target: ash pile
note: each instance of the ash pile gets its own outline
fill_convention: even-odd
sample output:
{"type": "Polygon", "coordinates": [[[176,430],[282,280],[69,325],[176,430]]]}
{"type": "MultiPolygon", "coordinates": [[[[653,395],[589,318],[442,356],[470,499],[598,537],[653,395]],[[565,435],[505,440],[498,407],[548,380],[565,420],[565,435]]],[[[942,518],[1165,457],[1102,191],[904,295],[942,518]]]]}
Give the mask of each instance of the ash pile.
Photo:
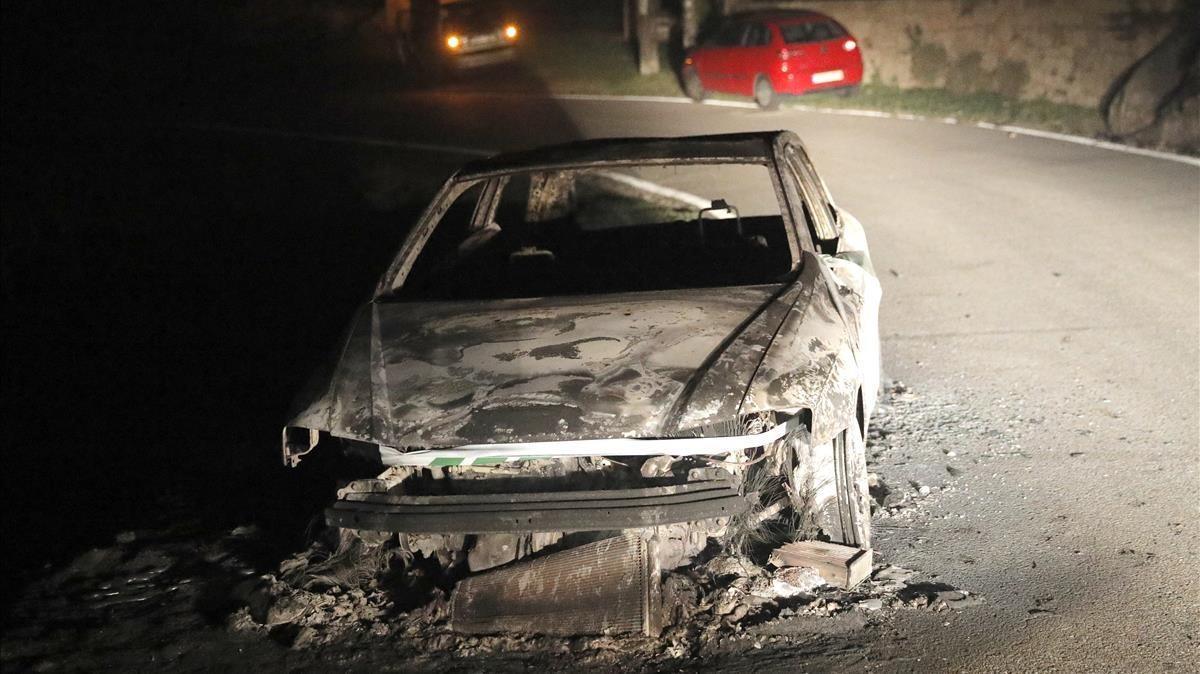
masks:
{"type": "MultiPolygon", "coordinates": [[[[798,642],[880,626],[897,610],[950,611],[977,605],[981,598],[937,581],[935,576],[884,564],[870,547],[827,540],[852,533],[810,474],[773,465],[771,456],[742,468],[738,488],[663,494],[677,500],[707,493],[704,509],[728,500],[747,504],[734,514],[680,523],[583,532],[461,534],[393,533],[334,526],[319,527],[299,553],[290,535],[246,526],[212,535],[174,512],[166,529],[121,533],[112,545],[86,552],[64,567],[52,570],[14,597],[0,642],[0,664],[17,669],[41,668],[49,663],[81,670],[95,667],[87,653],[103,653],[110,662],[123,647],[130,663],[142,662],[146,642],[223,658],[222,649],[258,648],[266,659],[282,644],[296,662],[353,660],[374,652],[441,669],[450,659],[511,657],[518,670],[527,657],[542,662],[554,657],[610,669],[630,663],[671,668],[745,648],[794,648],[798,642]]],[[[913,462],[881,445],[909,446],[910,433],[893,419],[913,414],[912,403],[895,396],[876,426],[874,464],[868,463],[872,518],[877,524],[900,523],[895,511],[919,513],[930,498],[913,485],[913,462]]],[[[572,488],[593,493],[612,489],[624,470],[636,489],[658,489],[677,471],[693,484],[714,477],[712,468],[656,456],[639,465],[577,465],[572,488]]],[[[340,498],[386,499],[388,490],[414,476],[394,472],[346,485],[340,498]]],[[[460,481],[405,486],[412,498],[425,499],[442,487],[473,494],[469,471],[453,469],[460,481]]],[[[527,480],[531,465],[475,471],[486,479],[527,480]]],[[[566,473],[562,461],[543,467],[542,480],[566,473]]],[[[890,531],[882,526],[884,550],[890,531]]]]}
{"type": "Polygon", "coordinates": [[[482,649],[511,650],[529,639],[528,648],[545,650],[572,639],[619,639],[620,649],[640,648],[644,657],[694,657],[713,644],[784,621],[838,618],[863,622],[906,608],[957,610],[982,601],[965,591],[924,579],[917,572],[875,562],[867,521],[890,516],[887,485],[874,472],[838,491],[833,467],[813,460],[788,464],[782,451],[728,465],[663,456],[622,463],[606,459],[527,461],[518,466],[450,467],[432,471],[393,467],[375,479],[348,482],[327,519],[332,525],[312,547],[282,564],[278,573],[265,578],[249,604],[232,618],[234,628],[267,633],[300,649],[357,638],[402,637],[408,643],[460,654],[482,649]],[[420,511],[432,532],[455,517],[459,523],[489,508],[506,509],[515,517],[548,517],[533,504],[496,497],[497,485],[509,480],[515,493],[532,481],[569,480],[572,497],[556,491],[554,522],[573,526],[569,498],[587,499],[586,516],[625,524],[610,530],[466,533],[387,533],[366,527],[393,522],[368,507],[409,524],[426,522],[408,515],[420,511]],[[671,507],[691,503],[707,517],[685,522],[637,526],[637,520],[623,520],[620,499],[637,500],[637,518],[654,519],[654,506],[643,499],[651,491],[671,507]],[[482,494],[491,501],[472,502],[482,494]]]}
{"type": "Polygon", "coordinates": [[[848,564],[829,543],[800,543],[771,548],[761,545],[742,553],[716,540],[687,564],[655,575],[635,573],[638,562],[651,568],[647,542],[626,534],[534,556],[484,573],[456,577],[453,566],[445,568],[436,559],[406,548],[400,536],[370,538],[346,530],[329,532],[327,538],[281,564],[280,573],[265,576],[227,623],[234,631],[259,633],[298,650],[384,641],[404,642],[408,651],[468,656],[507,651],[586,653],[602,664],[604,656],[627,657],[631,652],[651,661],[704,657],[723,644],[745,640],[757,643],[776,626],[792,621],[841,620],[860,625],[894,611],[915,608],[938,611],[964,608],[980,602],[976,596],[940,583],[921,582],[917,572],[883,564],[871,565],[870,557],[857,550],[848,564]],[[601,563],[600,575],[587,567],[601,563]]]}
{"type": "Polygon", "coordinates": [[[756,641],[764,628],[794,620],[844,619],[860,625],[895,610],[918,608],[937,611],[963,608],[981,601],[968,593],[939,583],[920,582],[918,572],[873,562],[872,551],[821,541],[782,543],[795,523],[783,521],[787,509],[760,509],[716,538],[705,536],[688,547],[678,539],[663,541],[661,528],[613,534],[531,534],[483,538],[489,546],[477,546],[470,536],[388,534],[331,528],[307,550],[281,563],[278,573],[261,577],[244,606],[230,617],[229,626],[236,631],[261,633],[293,648],[306,649],[384,640],[402,641],[413,652],[439,652],[461,657],[505,651],[590,653],[597,658],[634,652],[647,659],[703,658],[720,644],[741,639],[756,641]]]}
{"type": "MultiPolygon", "coordinates": [[[[326,514],[326,540],[280,565],[279,573],[266,580],[242,616],[243,625],[286,626],[300,644],[320,639],[318,632],[350,615],[372,621],[390,611],[411,626],[437,625],[462,635],[531,634],[560,636],[638,634],[653,638],[705,611],[717,622],[736,623],[778,597],[791,598],[825,584],[851,589],[870,573],[872,555],[862,521],[852,523],[841,491],[814,485],[810,468],[783,465],[788,453],[778,450],[734,464],[716,466],[708,459],[660,457],[560,458],[481,466],[391,467],[378,477],[347,482],[326,514]],[[771,551],[795,537],[812,540],[771,551]],[[839,542],[815,540],[832,530],[839,542]],[[733,595],[741,597],[738,606],[726,606],[733,595]],[[707,596],[720,589],[725,599],[707,596]]],[[[394,628],[379,620],[370,630],[382,634],[394,628]]]]}

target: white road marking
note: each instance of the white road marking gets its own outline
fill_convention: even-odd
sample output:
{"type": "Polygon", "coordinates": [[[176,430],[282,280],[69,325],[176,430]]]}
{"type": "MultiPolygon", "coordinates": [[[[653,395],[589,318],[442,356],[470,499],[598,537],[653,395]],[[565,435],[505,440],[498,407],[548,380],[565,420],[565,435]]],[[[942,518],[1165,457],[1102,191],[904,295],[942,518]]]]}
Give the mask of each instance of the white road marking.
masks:
{"type": "MultiPolygon", "coordinates": [[[[298,139],[396,148],[401,149],[473,156],[491,156],[499,151],[458,146],[417,143],[366,136],[356,136],[299,132],[268,128],[244,127],[240,126],[187,124],[185,128],[298,139]]],[[[613,171],[602,171],[604,175],[611,179],[649,193],[676,200],[697,208],[708,208],[712,202],[695,194],[672,188],[630,175],[613,171]]]]}
{"type": "Polygon", "coordinates": [[[496,151],[469,147],[412,142],[378,137],[311,133],[263,127],[250,127],[216,124],[180,124],[179,127],[190,129],[298,139],[369,146],[386,147],[410,150],[484,157],[494,155],[496,151]]]}
{"type": "MultiPolygon", "coordinates": [[[[191,129],[318,141],[394,148],[398,149],[484,157],[494,155],[499,151],[458,146],[417,143],[375,137],[308,133],[269,128],[250,127],[215,124],[210,125],[194,124],[178,125],[191,129]]],[[[613,171],[602,171],[606,177],[646,192],[675,200],[697,208],[708,208],[712,202],[697,195],[665,186],[630,175],[613,171]]]]}
{"type": "MultiPolygon", "coordinates": [[[[555,94],[544,96],[553,100],[604,102],[615,101],[645,103],[696,104],[692,100],[684,97],[625,95],[556,94],[555,94]]],[[[731,100],[707,99],[701,104],[718,107],[726,107],[746,109],[757,109],[757,105],[750,102],[731,100]]]]}
{"type": "Polygon", "coordinates": [[[1009,125],[1000,125],[984,122],[978,122],[973,125],[985,129],[993,129],[1014,134],[1068,142],[1115,151],[1151,157],[1178,162],[1200,167],[1200,157],[1193,157],[1169,152],[1137,147],[1114,142],[1041,130],[1009,125]]]}
{"type": "MultiPolygon", "coordinates": [[[[996,124],[987,122],[963,122],[953,117],[930,117],[906,113],[895,113],[868,109],[836,108],[784,103],[780,108],[814,113],[941,123],[968,126],[1026,136],[1066,142],[1113,151],[1144,156],[1196,166],[1200,166],[1200,158],[1164,151],[1143,148],[1076,135],[1046,131],[1011,125],[996,124]]],[[[610,101],[686,104],[696,104],[692,100],[684,97],[652,96],[590,95],[560,94],[547,96],[555,100],[610,101]]],[[[757,105],[747,102],[723,100],[704,100],[702,104],[711,106],[755,109],[757,105]]]]}
{"type": "MultiPolygon", "coordinates": [[[[953,117],[936,118],[906,113],[895,113],[865,109],[820,107],[802,104],[784,104],[781,108],[815,113],[928,122],[967,126],[1036,138],[1065,142],[1112,151],[1143,156],[1200,167],[1200,158],[1163,151],[1142,148],[1081,136],[986,122],[963,122],[953,117]]],[[[471,156],[491,156],[494,151],[459,146],[418,143],[375,137],[296,132],[276,129],[213,124],[184,124],[179,127],[294,138],[328,142],[339,142],[471,156]]],[[[573,101],[661,103],[693,105],[694,101],[683,97],[562,94],[543,96],[520,94],[502,94],[461,92],[467,95],[536,98],[573,101]]],[[[756,105],[748,102],[720,100],[705,100],[704,105],[745,109],[756,109],[756,105]]]]}
{"type": "Polygon", "coordinates": [[[711,201],[694,194],[672,188],[634,176],[614,171],[605,170],[600,172],[606,177],[610,179],[649,193],[678,201],[698,209],[708,209],[711,205],[711,201]]]}

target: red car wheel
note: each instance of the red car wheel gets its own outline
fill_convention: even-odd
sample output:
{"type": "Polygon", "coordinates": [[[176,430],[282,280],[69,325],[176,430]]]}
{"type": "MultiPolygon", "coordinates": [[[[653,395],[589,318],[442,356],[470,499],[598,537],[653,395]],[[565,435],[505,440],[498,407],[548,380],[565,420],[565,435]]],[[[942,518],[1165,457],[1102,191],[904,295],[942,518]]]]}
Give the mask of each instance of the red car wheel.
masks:
{"type": "Polygon", "coordinates": [[[684,70],[683,75],[683,86],[685,95],[692,100],[696,102],[702,102],[706,95],[706,91],[700,79],[698,74],[694,68],[689,68],[684,70]]]}
{"type": "Polygon", "coordinates": [[[756,79],[754,86],[754,100],[758,107],[764,110],[773,110],[778,108],[779,104],[778,96],[775,91],[768,78],[764,75],[759,74],[756,79]]]}

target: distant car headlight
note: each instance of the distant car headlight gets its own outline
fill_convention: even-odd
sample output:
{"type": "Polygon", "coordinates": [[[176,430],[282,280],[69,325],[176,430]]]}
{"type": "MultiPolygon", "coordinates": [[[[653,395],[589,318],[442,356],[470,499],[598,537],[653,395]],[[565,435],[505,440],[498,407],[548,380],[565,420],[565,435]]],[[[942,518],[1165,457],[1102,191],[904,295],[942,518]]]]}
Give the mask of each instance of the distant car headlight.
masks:
{"type": "Polygon", "coordinates": [[[515,40],[518,36],[519,33],[518,28],[515,24],[509,24],[504,27],[504,35],[507,39],[511,40],[515,40]]]}
{"type": "Polygon", "coordinates": [[[844,50],[848,52],[852,51],[856,48],[857,44],[854,40],[846,40],[843,45],[844,50]]]}
{"type": "Polygon", "coordinates": [[[455,35],[449,35],[446,39],[446,44],[449,49],[454,50],[458,49],[461,46],[462,42],[459,36],[455,35]]]}

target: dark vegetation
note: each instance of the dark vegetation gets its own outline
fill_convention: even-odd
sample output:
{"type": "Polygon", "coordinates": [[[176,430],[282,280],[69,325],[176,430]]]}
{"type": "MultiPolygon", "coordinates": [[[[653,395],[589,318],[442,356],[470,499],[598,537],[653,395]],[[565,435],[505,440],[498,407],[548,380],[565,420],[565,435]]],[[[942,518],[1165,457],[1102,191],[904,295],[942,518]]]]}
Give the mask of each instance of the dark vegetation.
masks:
{"type": "MultiPolygon", "coordinates": [[[[230,132],[228,126],[367,136],[363,120],[383,121],[377,135],[394,125],[421,124],[389,110],[387,97],[415,84],[377,53],[364,53],[354,13],[333,32],[302,12],[258,16],[260,30],[248,30],[232,4],[179,6],[140,2],[82,6],[52,2],[4,9],[2,239],[0,243],[0,298],[3,302],[4,342],[0,393],[5,421],[2,482],[5,541],[19,570],[18,585],[45,564],[110,541],[117,532],[170,525],[209,533],[252,522],[279,539],[281,555],[313,534],[308,526],[333,494],[334,482],[316,454],[294,471],[281,466],[278,436],[293,397],[316,365],[327,358],[356,306],[368,296],[413,220],[463,157],[293,136],[230,132]],[[370,100],[369,114],[353,108],[355,101],[370,100]]],[[[537,76],[516,66],[504,74],[536,92],[537,76]]],[[[566,117],[539,120],[560,136],[574,136],[566,117]]]]}
{"type": "Polygon", "coordinates": [[[168,524],[212,529],[255,521],[289,525],[268,528],[298,537],[332,487],[315,462],[289,474],[280,463],[277,447],[291,397],[332,346],[357,302],[365,298],[412,219],[453,165],[390,150],[291,139],[222,134],[180,127],[209,117],[234,123],[257,116],[284,128],[304,128],[307,115],[334,91],[386,81],[373,72],[317,67],[303,44],[242,45],[198,14],[172,13],[145,6],[44,7],[5,9],[2,295],[4,329],[2,392],[5,435],[3,450],[4,538],[18,567],[29,570],[88,546],[109,541],[117,531],[168,524]]]}
{"type": "Polygon", "coordinates": [[[31,138],[39,158],[36,169],[6,182],[5,211],[5,415],[10,421],[4,469],[5,525],[10,545],[24,545],[28,562],[86,543],[108,540],[116,530],[175,520],[230,524],[242,518],[307,517],[321,500],[300,498],[297,489],[314,470],[285,474],[274,447],[291,398],[330,346],[393,252],[420,202],[406,201],[380,211],[364,200],[361,167],[385,160],[379,151],[336,151],[314,143],[238,139],[232,142],[197,133],[145,129],[114,136],[110,133],[31,138]]]}

